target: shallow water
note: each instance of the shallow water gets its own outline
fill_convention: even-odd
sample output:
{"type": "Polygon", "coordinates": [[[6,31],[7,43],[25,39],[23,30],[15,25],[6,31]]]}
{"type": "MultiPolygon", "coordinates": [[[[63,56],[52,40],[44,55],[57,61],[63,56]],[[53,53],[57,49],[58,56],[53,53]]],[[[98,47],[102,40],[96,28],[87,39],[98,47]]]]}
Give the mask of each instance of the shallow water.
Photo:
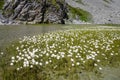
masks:
{"type": "MultiPolygon", "coordinates": [[[[13,41],[23,37],[24,36],[30,36],[37,35],[43,33],[45,33],[53,31],[64,30],[70,29],[73,28],[71,29],[75,28],[73,29],[80,28],[86,28],[87,27],[88,28],[88,26],[90,26],[89,28],[92,28],[93,25],[71,25],[73,26],[69,25],[51,25],[43,24],[41,25],[0,25],[0,47],[2,47],[9,43],[13,42],[13,41]]],[[[94,26],[95,27],[95,24],[94,26]]]]}
{"type": "Polygon", "coordinates": [[[9,25],[5,26],[1,26],[0,24],[0,46],[4,46],[9,43],[13,41],[23,37],[24,36],[30,36],[37,35],[42,33],[46,33],[52,31],[61,30],[65,29],[63,27],[59,25],[58,26],[52,25],[47,26],[49,25],[11,25],[7,26],[9,25]]]}

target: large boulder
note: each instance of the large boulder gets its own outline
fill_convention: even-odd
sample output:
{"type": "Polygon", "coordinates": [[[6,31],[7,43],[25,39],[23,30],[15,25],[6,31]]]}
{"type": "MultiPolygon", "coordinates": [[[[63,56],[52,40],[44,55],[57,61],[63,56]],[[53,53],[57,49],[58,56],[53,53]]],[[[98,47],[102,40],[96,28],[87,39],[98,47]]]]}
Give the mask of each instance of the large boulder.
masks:
{"type": "Polygon", "coordinates": [[[63,20],[68,19],[67,10],[67,5],[65,1],[66,0],[5,0],[5,3],[3,7],[3,15],[4,17],[9,19],[10,20],[14,20],[23,22],[27,22],[42,23],[58,23],[63,24],[66,22],[63,20]]]}

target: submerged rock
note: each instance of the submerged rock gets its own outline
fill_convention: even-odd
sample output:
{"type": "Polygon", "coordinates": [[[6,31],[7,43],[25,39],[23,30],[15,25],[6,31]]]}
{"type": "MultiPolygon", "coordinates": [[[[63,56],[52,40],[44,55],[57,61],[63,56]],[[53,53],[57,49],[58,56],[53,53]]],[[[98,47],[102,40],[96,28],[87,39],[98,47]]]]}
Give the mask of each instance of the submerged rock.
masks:
{"type": "Polygon", "coordinates": [[[58,23],[63,24],[66,22],[63,20],[68,19],[67,10],[67,5],[65,1],[66,0],[6,0],[4,5],[3,8],[3,15],[4,17],[10,19],[8,20],[13,20],[22,22],[35,23],[58,23]]]}

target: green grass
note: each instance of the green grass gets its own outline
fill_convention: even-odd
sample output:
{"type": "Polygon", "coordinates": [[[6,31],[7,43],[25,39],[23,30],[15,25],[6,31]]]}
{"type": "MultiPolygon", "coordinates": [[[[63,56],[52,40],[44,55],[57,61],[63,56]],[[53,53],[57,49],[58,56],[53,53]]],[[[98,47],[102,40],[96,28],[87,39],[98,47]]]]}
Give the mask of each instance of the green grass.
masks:
{"type": "Polygon", "coordinates": [[[75,18],[77,17],[75,16],[78,16],[80,20],[87,22],[91,22],[92,20],[92,15],[88,12],[84,10],[79,8],[75,8],[71,6],[69,6],[69,10],[71,14],[72,12],[72,17],[75,18]]]}
{"type": "Polygon", "coordinates": [[[120,30],[118,29],[78,29],[74,30],[70,30],[53,32],[34,36],[31,37],[27,36],[23,38],[18,41],[12,43],[9,47],[4,50],[0,51],[4,53],[0,55],[0,62],[2,79],[5,80],[79,80],[80,78],[80,74],[86,71],[91,72],[91,71],[95,73],[95,74],[99,73],[99,71],[103,69],[104,66],[112,66],[110,67],[120,66],[120,38],[120,30]]]}

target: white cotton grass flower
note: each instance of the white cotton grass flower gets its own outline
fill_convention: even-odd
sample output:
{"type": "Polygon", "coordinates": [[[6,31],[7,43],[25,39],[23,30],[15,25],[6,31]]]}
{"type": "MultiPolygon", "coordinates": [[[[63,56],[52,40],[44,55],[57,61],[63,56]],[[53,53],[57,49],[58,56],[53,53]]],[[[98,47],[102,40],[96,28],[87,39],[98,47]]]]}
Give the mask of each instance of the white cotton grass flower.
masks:
{"type": "Polygon", "coordinates": [[[95,57],[93,57],[92,60],[95,60],[95,57]]]}
{"type": "Polygon", "coordinates": [[[77,62],[76,65],[80,65],[80,62],[77,62]]]}
{"type": "Polygon", "coordinates": [[[19,55],[23,54],[21,53],[20,51],[19,55]]]}
{"type": "Polygon", "coordinates": [[[15,64],[11,63],[10,62],[10,66],[13,66],[15,64]]]}
{"type": "Polygon", "coordinates": [[[50,64],[52,61],[53,60],[49,60],[50,64]]]}
{"type": "Polygon", "coordinates": [[[54,67],[54,69],[58,67],[56,64],[54,67]]]}
{"type": "Polygon", "coordinates": [[[106,60],[109,58],[105,57],[106,60]]]}
{"type": "Polygon", "coordinates": [[[33,65],[30,65],[30,68],[33,68],[33,65]]]}
{"type": "Polygon", "coordinates": [[[72,55],[70,54],[66,55],[69,57],[72,57],[72,55]]]}
{"type": "Polygon", "coordinates": [[[47,60],[45,63],[46,65],[50,63],[48,62],[47,60]]]}
{"type": "Polygon", "coordinates": [[[56,58],[59,60],[60,58],[59,54],[56,58]]]}
{"type": "Polygon", "coordinates": [[[115,54],[112,53],[109,55],[113,56],[115,54]]]}
{"type": "Polygon", "coordinates": [[[40,61],[39,65],[42,66],[43,65],[40,61]]]}
{"type": "Polygon", "coordinates": [[[32,57],[28,55],[29,56],[25,56],[28,57],[26,58],[30,60],[32,57]]]}
{"type": "Polygon", "coordinates": [[[77,58],[79,58],[79,56],[74,56],[77,58]]]}
{"type": "Polygon", "coordinates": [[[15,59],[15,57],[11,57],[11,59],[15,59]]]}
{"type": "Polygon", "coordinates": [[[25,46],[22,44],[21,47],[22,48],[25,46]]]}
{"type": "Polygon", "coordinates": [[[35,59],[32,59],[32,64],[35,64],[36,63],[35,59]]]}
{"type": "Polygon", "coordinates": [[[100,53],[100,51],[97,51],[97,53],[100,53]]]}
{"type": "Polygon", "coordinates": [[[16,47],[16,50],[19,50],[19,47],[16,47]]]}
{"type": "Polygon", "coordinates": [[[21,57],[20,56],[16,56],[17,59],[21,57]]]}
{"type": "Polygon", "coordinates": [[[19,69],[21,68],[17,68],[17,71],[21,70],[19,69]]]}
{"type": "Polygon", "coordinates": [[[44,55],[40,54],[38,55],[41,57],[44,55]]]}
{"type": "Polygon", "coordinates": [[[71,58],[71,61],[74,62],[74,59],[71,58]]]}
{"type": "Polygon", "coordinates": [[[99,58],[97,61],[98,62],[100,62],[99,58]]]}
{"type": "Polygon", "coordinates": [[[105,56],[104,52],[102,55],[105,56]]]}
{"type": "Polygon", "coordinates": [[[86,61],[83,61],[83,63],[86,63],[86,61]]]}
{"type": "Polygon", "coordinates": [[[46,53],[46,56],[49,56],[49,53],[46,53]]]}
{"type": "Polygon", "coordinates": [[[78,49],[77,49],[72,52],[76,52],[77,54],[78,50],[78,49]]]}
{"type": "Polygon", "coordinates": [[[72,64],[73,68],[75,65],[73,62],[72,64]]]}
{"type": "Polygon", "coordinates": [[[57,51],[58,50],[54,50],[55,54],[57,51]]]}
{"type": "Polygon", "coordinates": [[[98,64],[94,63],[94,66],[98,66],[98,64]]]}
{"type": "Polygon", "coordinates": [[[61,57],[64,58],[65,57],[62,53],[61,57]]]}
{"type": "Polygon", "coordinates": [[[95,48],[99,48],[99,46],[97,45],[95,45],[95,48]]]}
{"type": "Polygon", "coordinates": [[[22,67],[21,65],[20,69],[24,68],[22,67]]]}
{"type": "Polygon", "coordinates": [[[99,70],[102,70],[101,66],[100,68],[99,66],[99,70]]]}
{"type": "Polygon", "coordinates": [[[118,55],[118,53],[115,53],[115,55],[118,55]]]}
{"type": "Polygon", "coordinates": [[[24,61],[23,67],[27,67],[27,65],[24,61]]]}
{"type": "Polygon", "coordinates": [[[36,65],[40,64],[38,63],[40,62],[35,62],[36,65]]]}
{"type": "Polygon", "coordinates": [[[16,60],[11,60],[12,63],[16,62],[14,61],[16,60]]]}
{"type": "Polygon", "coordinates": [[[85,60],[82,58],[81,58],[80,57],[81,61],[85,60]]]}
{"type": "Polygon", "coordinates": [[[5,53],[1,52],[0,54],[3,55],[5,53]]]}

